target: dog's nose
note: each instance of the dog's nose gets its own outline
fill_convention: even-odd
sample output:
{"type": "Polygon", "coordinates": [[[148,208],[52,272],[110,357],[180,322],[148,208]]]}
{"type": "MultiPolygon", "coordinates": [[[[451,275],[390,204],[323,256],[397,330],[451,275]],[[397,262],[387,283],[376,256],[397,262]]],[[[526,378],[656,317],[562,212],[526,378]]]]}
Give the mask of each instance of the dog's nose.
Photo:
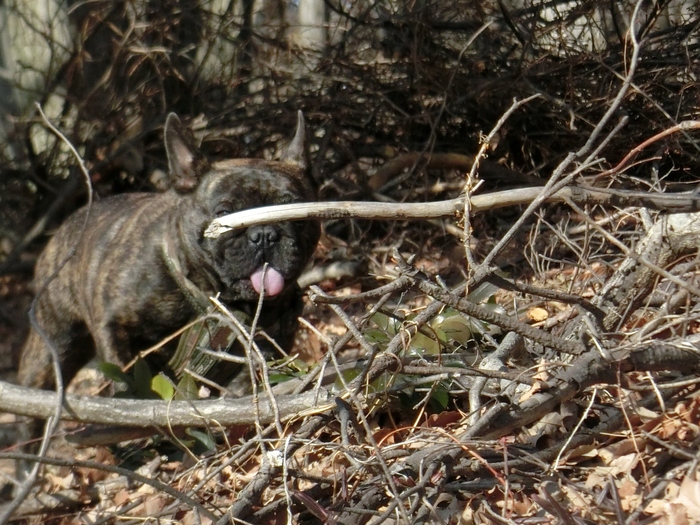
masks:
{"type": "Polygon", "coordinates": [[[276,229],[268,225],[256,226],[249,228],[248,235],[249,242],[256,247],[265,248],[270,247],[276,243],[279,239],[279,234],[276,229]]]}

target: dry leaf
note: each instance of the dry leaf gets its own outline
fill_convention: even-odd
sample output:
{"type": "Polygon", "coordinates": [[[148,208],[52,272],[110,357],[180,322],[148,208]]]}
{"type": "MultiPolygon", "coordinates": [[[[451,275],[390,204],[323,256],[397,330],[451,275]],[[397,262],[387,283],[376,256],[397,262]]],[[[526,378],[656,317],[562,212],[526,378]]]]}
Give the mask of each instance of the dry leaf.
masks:
{"type": "Polygon", "coordinates": [[[431,427],[445,428],[450,425],[460,421],[462,418],[462,414],[457,411],[444,411],[439,414],[431,414],[428,418],[426,426],[431,427]]]}
{"type": "Polygon", "coordinates": [[[624,511],[628,512],[638,507],[642,502],[642,496],[638,489],[638,484],[633,480],[628,478],[623,480],[617,484],[618,488],[618,493],[621,499],[621,505],[624,511]]]}
{"type": "Polygon", "coordinates": [[[593,471],[589,473],[585,483],[585,488],[590,489],[596,487],[603,488],[607,483],[607,477],[593,471]]]}
{"type": "Polygon", "coordinates": [[[159,494],[149,498],[145,502],[144,500],[143,506],[146,516],[154,516],[158,514],[165,507],[166,500],[163,496],[159,494]]]}
{"type": "Polygon", "coordinates": [[[653,523],[656,525],[691,525],[691,521],[689,521],[685,510],[681,504],[673,503],[663,500],[652,500],[645,508],[645,512],[659,518],[653,523]]]}
{"type": "Polygon", "coordinates": [[[535,307],[527,310],[527,316],[530,321],[537,323],[545,321],[549,317],[549,313],[546,309],[539,307],[535,307]]]}
{"type": "Polygon", "coordinates": [[[674,503],[677,503],[684,506],[688,517],[695,523],[700,523],[700,481],[693,480],[689,477],[685,477],[682,481],[678,495],[674,503]]]}
{"type": "Polygon", "coordinates": [[[182,525],[212,525],[214,522],[205,516],[200,516],[196,514],[193,510],[188,510],[182,517],[178,522],[182,525]]]}
{"type": "Polygon", "coordinates": [[[127,503],[131,498],[131,492],[125,489],[118,492],[112,499],[113,503],[117,506],[121,506],[127,503]]]}
{"type": "Polygon", "coordinates": [[[71,472],[64,476],[59,475],[49,472],[45,473],[45,479],[50,483],[51,487],[48,492],[55,492],[68,489],[72,487],[74,482],[74,474],[71,472]]]}
{"type": "Polygon", "coordinates": [[[522,403],[534,395],[546,389],[546,383],[538,380],[537,380],[529,387],[530,388],[519,397],[519,402],[522,403]]]}

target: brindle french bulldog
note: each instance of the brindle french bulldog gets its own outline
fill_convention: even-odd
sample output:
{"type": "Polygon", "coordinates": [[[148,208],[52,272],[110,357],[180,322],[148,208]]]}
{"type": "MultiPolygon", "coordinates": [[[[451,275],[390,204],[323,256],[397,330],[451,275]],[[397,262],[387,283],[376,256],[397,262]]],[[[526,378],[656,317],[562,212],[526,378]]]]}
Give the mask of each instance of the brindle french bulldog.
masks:
{"type": "MultiPolygon", "coordinates": [[[[237,211],[260,206],[312,201],[316,194],[307,167],[304,120],[300,112],[295,136],[281,161],[238,159],[212,163],[200,152],[191,133],[172,112],[165,123],[164,138],[169,165],[171,189],[163,193],[137,193],[117,195],[94,203],[91,209],[83,208],[70,217],[55,234],[36,263],[35,282],[37,294],[36,321],[58,351],[64,384],[96,354],[103,360],[123,366],[143,350],[164,339],[199,314],[191,295],[215,296],[232,309],[253,311],[263,287],[265,298],[260,324],[263,329],[280,323],[280,318],[296,311],[301,298],[295,282],[314,250],[319,237],[319,225],[307,222],[273,224],[229,232],[216,239],[205,238],[202,233],[213,218],[237,211]]],[[[21,385],[47,389],[55,387],[51,361],[44,339],[32,328],[21,356],[18,377],[21,385]]],[[[294,335],[281,328],[276,335],[289,339],[294,335]]],[[[168,361],[165,355],[157,366],[168,361]]]]}

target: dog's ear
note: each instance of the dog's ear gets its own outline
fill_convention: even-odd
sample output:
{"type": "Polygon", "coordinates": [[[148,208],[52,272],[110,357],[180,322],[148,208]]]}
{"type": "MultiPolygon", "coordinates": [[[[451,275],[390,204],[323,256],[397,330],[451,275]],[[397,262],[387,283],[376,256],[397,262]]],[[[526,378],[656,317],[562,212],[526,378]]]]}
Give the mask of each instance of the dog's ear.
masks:
{"type": "Polygon", "coordinates": [[[308,168],[308,164],[306,142],[306,135],[305,122],[302,111],[298,111],[297,127],[295,135],[283,155],[281,160],[284,162],[294,164],[303,169],[308,168]]]}
{"type": "Polygon", "coordinates": [[[208,161],[201,152],[198,147],[191,131],[185,127],[175,113],[170,113],[166,120],[164,131],[164,141],[169,165],[170,183],[175,190],[181,193],[190,192],[196,188],[203,175],[208,171],[210,166],[208,161]]]}

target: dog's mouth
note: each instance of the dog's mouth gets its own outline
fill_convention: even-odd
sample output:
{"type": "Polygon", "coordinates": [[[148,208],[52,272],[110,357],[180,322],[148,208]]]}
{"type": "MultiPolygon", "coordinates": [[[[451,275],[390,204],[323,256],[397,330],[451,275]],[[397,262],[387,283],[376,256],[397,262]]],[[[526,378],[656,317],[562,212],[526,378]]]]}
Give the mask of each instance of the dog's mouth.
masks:
{"type": "Polygon", "coordinates": [[[251,274],[250,279],[253,288],[258,295],[264,290],[265,296],[272,297],[281,293],[284,288],[285,282],[284,276],[276,269],[268,265],[267,267],[260,267],[251,274]]]}

